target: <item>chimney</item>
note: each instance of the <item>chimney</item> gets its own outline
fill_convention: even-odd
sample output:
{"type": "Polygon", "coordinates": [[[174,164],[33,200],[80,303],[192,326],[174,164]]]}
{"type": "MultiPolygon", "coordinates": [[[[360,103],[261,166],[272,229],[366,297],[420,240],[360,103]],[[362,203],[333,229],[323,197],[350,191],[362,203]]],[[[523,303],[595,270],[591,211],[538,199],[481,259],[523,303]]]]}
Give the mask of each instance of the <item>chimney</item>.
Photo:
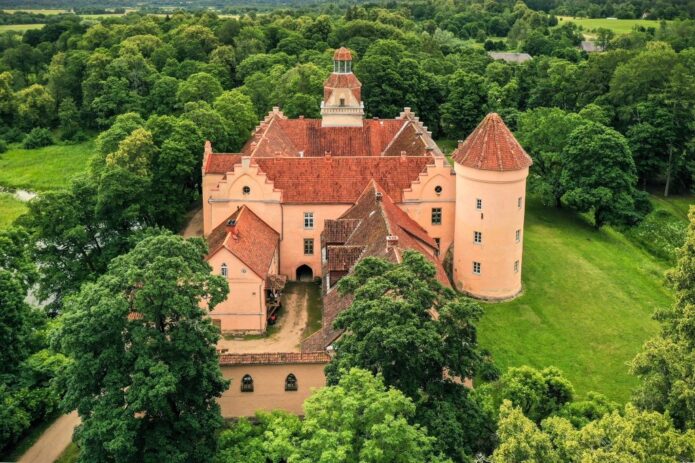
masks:
{"type": "Polygon", "coordinates": [[[387,250],[391,249],[397,246],[398,246],[398,236],[394,235],[387,235],[386,240],[387,250]]]}
{"type": "Polygon", "coordinates": [[[233,239],[238,239],[239,233],[235,219],[231,219],[227,221],[226,226],[226,231],[231,234],[233,239]]]}

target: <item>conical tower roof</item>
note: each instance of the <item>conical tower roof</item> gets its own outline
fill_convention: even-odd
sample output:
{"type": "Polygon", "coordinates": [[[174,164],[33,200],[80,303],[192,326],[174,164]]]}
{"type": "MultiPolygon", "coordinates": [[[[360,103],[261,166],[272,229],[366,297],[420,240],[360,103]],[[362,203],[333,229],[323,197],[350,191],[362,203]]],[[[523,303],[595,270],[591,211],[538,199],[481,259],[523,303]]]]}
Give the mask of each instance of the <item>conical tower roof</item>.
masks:
{"type": "Polygon", "coordinates": [[[511,171],[524,169],[532,165],[532,160],[515,138],[502,119],[497,113],[489,113],[464,142],[460,143],[452,155],[453,160],[461,165],[479,170],[504,171],[511,171]]]}

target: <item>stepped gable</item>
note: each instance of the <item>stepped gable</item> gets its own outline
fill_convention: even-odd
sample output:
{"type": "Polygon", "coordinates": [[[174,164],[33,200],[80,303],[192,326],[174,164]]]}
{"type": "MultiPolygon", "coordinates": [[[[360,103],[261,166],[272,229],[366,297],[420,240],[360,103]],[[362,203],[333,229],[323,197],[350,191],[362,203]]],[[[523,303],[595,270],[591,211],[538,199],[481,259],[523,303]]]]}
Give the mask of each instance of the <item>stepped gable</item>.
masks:
{"type": "Polygon", "coordinates": [[[497,113],[489,113],[464,142],[460,143],[452,155],[455,162],[464,166],[480,170],[503,171],[511,171],[524,169],[532,165],[532,159],[521,146],[501,118],[497,113]]]}
{"type": "Polygon", "coordinates": [[[209,248],[208,259],[222,248],[226,248],[260,277],[264,279],[268,276],[268,271],[270,267],[279,243],[279,233],[262,220],[247,206],[243,206],[238,209],[212,231],[207,239],[209,248]]]}
{"type": "MultiPolygon", "coordinates": [[[[331,246],[328,255],[327,268],[341,271],[351,270],[358,261],[369,256],[383,258],[395,263],[401,261],[403,250],[413,250],[419,252],[435,265],[438,281],[449,288],[451,285],[441,263],[432,254],[437,246],[433,238],[429,237],[426,231],[396,205],[385,189],[372,180],[364,190],[353,207],[344,213],[336,222],[343,220],[360,221],[343,246],[331,246]],[[398,240],[393,245],[389,245],[387,237],[394,237],[398,240]],[[345,264],[348,257],[354,261],[347,269],[345,264]],[[333,255],[339,259],[338,263],[332,263],[333,255]],[[359,256],[355,256],[358,249],[361,251],[359,256]]],[[[332,344],[343,332],[333,328],[333,323],[338,314],[349,307],[352,302],[351,296],[341,296],[334,286],[323,298],[323,306],[322,329],[302,342],[302,350],[307,352],[325,348],[332,344]]],[[[327,239],[322,233],[322,242],[327,239]]]]}

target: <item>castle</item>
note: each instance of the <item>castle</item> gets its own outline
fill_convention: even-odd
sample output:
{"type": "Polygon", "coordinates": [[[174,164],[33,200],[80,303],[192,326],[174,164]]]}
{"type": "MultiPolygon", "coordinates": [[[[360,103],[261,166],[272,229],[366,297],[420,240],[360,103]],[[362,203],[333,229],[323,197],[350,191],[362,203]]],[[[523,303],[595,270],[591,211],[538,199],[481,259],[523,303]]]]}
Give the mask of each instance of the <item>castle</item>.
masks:
{"type": "MultiPolygon", "coordinates": [[[[366,256],[378,256],[398,263],[404,250],[417,250],[435,265],[440,282],[479,299],[500,300],[516,296],[521,290],[522,254],[526,180],[532,161],[497,114],[488,114],[464,142],[460,142],[452,155],[453,167],[413,111],[406,107],[396,119],[365,119],[360,82],[352,71],[351,51],[341,47],[334,53],[334,69],[324,84],[321,119],[289,119],[276,107],[261,122],[239,153],[214,153],[210,144],[206,143],[203,162],[203,230],[209,244],[208,260],[214,271],[228,279],[229,297],[209,314],[223,332],[264,332],[278,305],[279,294],[287,280],[311,280],[321,277],[323,300],[323,328],[302,342],[301,353],[273,354],[273,364],[288,364],[281,359],[293,358],[300,363],[325,363],[331,344],[341,335],[331,327],[336,315],[349,306],[349,300],[338,295],[334,285],[366,256]],[[442,264],[449,254],[452,265],[449,277],[442,264]]],[[[256,362],[248,357],[229,360],[228,365],[250,365],[256,362]]]]}

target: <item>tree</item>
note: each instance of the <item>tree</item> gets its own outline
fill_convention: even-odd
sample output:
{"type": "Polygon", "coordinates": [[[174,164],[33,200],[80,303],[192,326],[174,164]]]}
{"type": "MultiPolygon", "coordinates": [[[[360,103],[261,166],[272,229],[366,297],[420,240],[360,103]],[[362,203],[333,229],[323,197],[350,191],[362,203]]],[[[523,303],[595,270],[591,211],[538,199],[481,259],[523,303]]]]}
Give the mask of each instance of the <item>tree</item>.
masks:
{"type": "Polygon", "coordinates": [[[480,448],[481,442],[490,444],[488,419],[463,385],[450,378],[474,378],[486,361],[485,354],[478,348],[475,323],[482,313],[478,304],[443,287],[437,280],[435,267],[418,252],[405,251],[402,264],[393,264],[377,258],[364,258],[356,267],[353,273],[339,281],[339,292],[354,297],[351,306],[337,317],[334,326],[345,331],[335,344],[335,356],[326,368],[327,384],[337,384],[344,372],[351,368],[361,368],[383,376],[385,384],[397,388],[416,402],[421,425],[426,426],[432,435],[438,437],[438,448],[446,451],[447,455],[460,461],[480,448]],[[442,410],[442,415],[427,413],[434,409],[442,410]],[[433,310],[438,313],[438,317],[432,317],[433,310]]]}
{"type": "Polygon", "coordinates": [[[74,101],[71,97],[67,97],[62,100],[59,106],[58,115],[62,132],[62,138],[69,140],[73,138],[78,132],[80,127],[79,114],[77,107],[74,101]]]}
{"type": "Polygon", "coordinates": [[[557,108],[536,108],[525,112],[520,116],[516,135],[519,141],[533,158],[534,164],[530,180],[530,186],[541,198],[544,204],[559,207],[564,190],[560,180],[563,169],[563,161],[562,152],[572,132],[580,126],[588,122],[576,114],[567,112],[557,108]]]}
{"type": "Polygon", "coordinates": [[[53,118],[55,102],[53,98],[43,85],[35,84],[17,92],[16,96],[17,106],[17,112],[20,122],[24,128],[41,127],[50,126],[53,118]]]}
{"type": "Polygon", "coordinates": [[[638,376],[642,381],[634,396],[635,403],[644,409],[668,412],[679,429],[693,429],[695,425],[695,405],[691,398],[695,392],[695,310],[695,231],[695,207],[690,206],[690,224],[686,240],[679,252],[676,267],[669,272],[668,280],[676,292],[676,301],[670,309],[658,311],[654,317],[662,323],[662,335],[648,341],[644,346],[642,352],[636,356],[631,365],[631,372],[638,376]]]}
{"type": "Polygon", "coordinates": [[[504,401],[500,408],[500,414],[497,434],[500,442],[493,455],[492,463],[559,463],[559,458],[548,435],[540,431],[532,421],[525,417],[520,408],[514,407],[510,401],[504,401]]]}
{"type": "Polygon", "coordinates": [[[344,463],[357,461],[364,462],[423,463],[447,461],[433,450],[434,439],[428,436],[422,427],[409,424],[416,410],[413,402],[399,391],[385,386],[382,378],[360,369],[353,369],[343,374],[338,384],[317,390],[304,404],[305,414],[302,422],[293,416],[277,412],[271,414],[259,413],[260,429],[254,432],[244,420],[237,424],[229,431],[224,431],[221,435],[222,448],[218,463],[245,461],[252,463],[270,461],[291,461],[301,463],[319,462],[344,463]]]}
{"type": "Polygon", "coordinates": [[[560,184],[564,191],[562,203],[580,212],[591,212],[595,227],[599,228],[606,224],[627,225],[638,223],[649,210],[649,204],[645,194],[637,191],[635,187],[637,179],[635,165],[627,142],[623,136],[614,130],[597,123],[590,122],[579,127],[572,132],[561,154],[562,169],[560,184]]]}
{"type": "Polygon", "coordinates": [[[203,258],[208,249],[200,238],[187,240],[169,233],[146,237],[128,253],[113,259],[107,272],[93,283],[85,284],[79,293],[67,301],[56,344],[72,361],[64,375],[67,389],[63,404],[65,410],[77,409],[83,421],[74,434],[80,448],[80,461],[210,461],[215,450],[216,432],[223,425],[216,399],[229,385],[222,377],[215,348],[219,333],[200,305],[203,300],[211,310],[226,297],[228,289],[224,279],[210,274],[211,269],[203,258]]]}
{"type": "Polygon", "coordinates": [[[2,72],[0,75],[0,120],[8,124],[14,116],[16,109],[16,103],[15,96],[12,90],[12,84],[13,80],[11,72],[2,72]]]}
{"type": "Polygon", "coordinates": [[[202,101],[212,103],[223,91],[221,84],[217,79],[208,73],[201,72],[192,75],[184,82],[180,83],[176,96],[180,106],[184,106],[187,102],[193,102],[202,101]]]}
{"type": "Polygon", "coordinates": [[[454,138],[462,138],[470,133],[484,117],[484,109],[487,103],[488,90],[483,77],[463,70],[458,70],[451,78],[449,84],[449,94],[441,109],[441,123],[442,129],[447,136],[454,138]]]}
{"type": "Polygon", "coordinates": [[[249,137],[252,130],[258,122],[258,117],[254,110],[253,104],[250,98],[237,89],[222,93],[215,101],[213,107],[224,119],[227,133],[229,137],[229,141],[230,149],[235,152],[239,150],[249,137]]]}

